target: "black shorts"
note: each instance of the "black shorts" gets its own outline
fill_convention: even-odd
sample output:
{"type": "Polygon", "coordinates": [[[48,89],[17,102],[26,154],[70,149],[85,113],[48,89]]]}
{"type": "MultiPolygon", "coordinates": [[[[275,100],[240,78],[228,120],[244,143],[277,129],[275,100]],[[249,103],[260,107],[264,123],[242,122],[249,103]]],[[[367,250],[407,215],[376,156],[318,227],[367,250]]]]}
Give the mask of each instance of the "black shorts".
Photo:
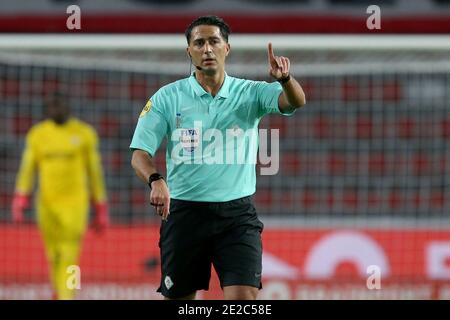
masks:
{"type": "Polygon", "coordinates": [[[157,291],[169,298],[180,298],[202,289],[208,291],[211,273],[211,265],[213,265],[219,277],[221,287],[233,285],[244,285],[251,286],[261,289],[262,255],[262,246],[261,235],[263,228],[263,224],[258,218],[250,196],[226,202],[197,202],[171,199],[169,219],[161,224],[159,245],[161,256],[161,283],[157,291]]]}

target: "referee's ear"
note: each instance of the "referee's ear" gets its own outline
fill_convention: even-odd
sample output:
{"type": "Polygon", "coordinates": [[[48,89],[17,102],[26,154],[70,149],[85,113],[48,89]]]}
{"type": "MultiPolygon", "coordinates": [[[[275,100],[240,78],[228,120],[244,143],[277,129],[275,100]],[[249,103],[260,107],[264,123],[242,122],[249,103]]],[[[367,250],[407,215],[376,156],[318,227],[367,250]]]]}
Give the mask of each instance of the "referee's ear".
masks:
{"type": "Polygon", "coordinates": [[[231,47],[229,43],[227,43],[227,50],[226,55],[227,57],[231,49],[231,47]]]}

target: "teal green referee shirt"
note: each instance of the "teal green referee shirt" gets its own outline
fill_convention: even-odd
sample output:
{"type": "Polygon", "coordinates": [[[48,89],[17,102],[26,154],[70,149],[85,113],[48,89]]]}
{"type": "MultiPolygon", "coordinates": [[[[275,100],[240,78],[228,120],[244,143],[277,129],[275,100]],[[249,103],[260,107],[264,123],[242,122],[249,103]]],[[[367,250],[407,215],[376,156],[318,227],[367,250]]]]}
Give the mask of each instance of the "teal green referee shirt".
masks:
{"type": "Polygon", "coordinates": [[[157,91],[149,100],[140,115],[130,146],[131,150],[138,149],[148,152],[153,158],[163,139],[167,138],[166,160],[167,178],[171,198],[176,199],[194,201],[221,202],[228,201],[251,195],[256,191],[256,163],[258,148],[258,125],[264,114],[275,113],[282,114],[278,107],[278,98],[283,89],[278,82],[271,83],[234,78],[225,74],[224,83],[215,98],[203,89],[193,73],[190,77],[168,84],[157,91]]]}

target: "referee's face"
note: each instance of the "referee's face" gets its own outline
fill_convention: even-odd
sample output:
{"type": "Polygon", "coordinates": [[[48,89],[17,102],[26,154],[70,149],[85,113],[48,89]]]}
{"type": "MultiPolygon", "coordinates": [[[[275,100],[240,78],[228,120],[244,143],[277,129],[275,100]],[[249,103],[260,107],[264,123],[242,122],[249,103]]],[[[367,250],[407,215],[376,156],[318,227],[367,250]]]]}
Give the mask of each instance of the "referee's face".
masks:
{"type": "Polygon", "coordinates": [[[191,39],[187,50],[191,57],[194,66],[200,66],[205,74],[213,75],[219,71],[224,71],[225,60],[230,50],[230,46],[221,35],[219,27],[211,25],[200,25],[193,28],[191,34],[191,39]]]}

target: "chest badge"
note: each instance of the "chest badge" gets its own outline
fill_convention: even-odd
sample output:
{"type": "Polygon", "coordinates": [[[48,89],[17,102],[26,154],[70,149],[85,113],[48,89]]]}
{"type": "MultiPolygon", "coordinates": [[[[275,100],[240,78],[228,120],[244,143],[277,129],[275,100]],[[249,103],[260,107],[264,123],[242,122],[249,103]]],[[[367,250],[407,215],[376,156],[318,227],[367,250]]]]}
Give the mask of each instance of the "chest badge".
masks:
{"type": "Polygon", "coordinates": [[[191,128],[189,129],[181,129],[180,140],[180,142],[182,146],[185,151],[191,153],[199,146],[200,134],[199,129],[195,128],[191,128]]]}
{"type": "Polygon", "coordinates": [[[77,146],[81,143],[81,138],[79,136],[75,135],[73,135],[72,137],[71,135],[70,141],[72,145],[77,146]]]}

